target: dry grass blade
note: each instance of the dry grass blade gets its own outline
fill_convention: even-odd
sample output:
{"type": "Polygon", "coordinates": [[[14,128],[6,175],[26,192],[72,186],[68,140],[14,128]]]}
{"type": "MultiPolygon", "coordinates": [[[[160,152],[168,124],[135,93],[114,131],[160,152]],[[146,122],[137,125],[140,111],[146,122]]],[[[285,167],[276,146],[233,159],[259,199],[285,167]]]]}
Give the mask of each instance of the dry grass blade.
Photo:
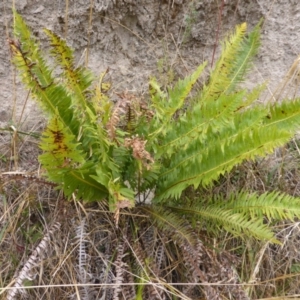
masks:
{"type": "Polygon", "coordinates": [[[285,76],[284,80],[278,85],[278,87],[272,95],[271,97],[271,101],[279,101],[281,100],[291,98],[289,99],[294,99],[299,96],[300,78],[300,56],[298,56],[294,61],[292,65],[285,76]]]}

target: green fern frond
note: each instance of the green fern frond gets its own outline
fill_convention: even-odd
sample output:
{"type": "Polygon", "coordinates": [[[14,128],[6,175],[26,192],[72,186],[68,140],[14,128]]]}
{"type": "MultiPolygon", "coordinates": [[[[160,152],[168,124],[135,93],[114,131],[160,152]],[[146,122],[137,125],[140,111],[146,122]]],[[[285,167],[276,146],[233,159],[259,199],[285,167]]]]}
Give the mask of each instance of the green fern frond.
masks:
{"type": "Polygon", "coordinates": [[[15,18],[15,35],[19,40],[16,42],[11,42],[14,62],[21,73],[23,82],[30,89],[33,96],[41,105],[44,110],[52,116],[58,111],[60,120],[69,131],[79,140],[81,140],[81,145],[86,152],[91,151],[98,155],[104,156],[108,151],[107,137],[102,127],[97,124],[98,119],[95,106],[88,101],[87,89],[90,85],[92,81],[91,73],[83,68],[75,68],[72,50],[67,46],[65,42],[50,31],[45,30],[51,38],[52,48],[52,54],[63,71],[63,81],[59,81],[51,75],[53,71],[46,64],[42,54],[34,37],[32,37],[29,29],[18,13],[14,12],[15,18]]]}
{"type": "Polygon", "coordinates": [[[231,195],[227,201],[221,200],[215,202],[220,208],[229,209],[235,213],[239,213],[252,218],[261,218],[265,217],[270,220],[274,220],[278,221],[283,220],[289,220],[293,221],[297,218],[300,218],[300,198],[274,191],[275,192],[270,192],[259,195],[256,193],[248,193],[242,192],[235,195],[231,195]]]}
{"type": "Polygon", "coordinates": [[[104,97],[102,93],[103,82],[102,81],[106,73],[105,72],[101,78],[100,87],[96,87],[94,92],[88,89],[91,85],[94,79],[92,73],[84,67],[75,67],[73,51],[66,43],[66,42],[49,30],[45,29],[46,34],[49,36],[52,48],[51,53],[57,64],[62,70],[62,74],[59,75],[63,79],[62,83],[71,97],[72,101],[72,109],[75,116],[81,122],[80,127],[81,132],[77,134],[86,152],[90,150],[97,156],[105,156],[108,150],[108,146],[107,143],[108,139],[103,127],[98,125],[99,113],[103,115],[111,113],[110,106],[107,105],[107,101],[104,101],[104,97]],[[100,107],[100,105],[105,105],[105,107],[100,107]]]}
{"type": "Polygon", "coordinates": [[[183,106],[194,85],[201,75],[207,63],[204,63],[198,67],[194,73],[186,77],[182,80],[178,80],[174,87],[168,90],[168,96],[162,93],[159,88],[156,81],[154,79],[150,80],[150,91],[152,88],[152,105],[156,111],[155,118],[156,124],[153,128],[154,132],[148,134],[152,138],[161,133],[164,137],[173,125],[174,120],[173,118],[176,112],[180,110],[183,106]],[[160,97],[163,96],[163,98],[160,97]]]}
{"type": "Polygon", "coordinates": [[[168,210],[169,209],[159,206],[142,206],[140,210],[150,216],[155,224],[159,228],[163,231],[168,232],[168,236],[171,236],[173,240],[178,242],[182,244],[187,243],[194,248],[198,242],[195,238],[194,230],[190,226],[184,219],[168,210]]]}
{"type": "Polygon", "coordinates": [[[79,169],[68,170],[64,175],[62,182],[62,189],[64,193],[67,197],[71,197],[74,192],[78,200],[79,199],[83,199],[86,201],[99,201],[104,199],[108,197],[109,193],[107,187],[101,184],[91,177],[97,173],[93,169],[93,163],[87,163],[79,169]]]}
{"type": "Polygon", "coordinates": [[[217,66],[211,75],[210,82],[197,97],[198,101],[194,101],[194,105],[174,123],[172,128],[154,149],[158,157],[163,156],[166,160],[159,177],[156,193],[156,202],[173,197],[178,198],[186,187],[193,185],[197,188],[200,184],[204,186],[209,185],[221,175],[229,171],[244,160],[251,159],[271,153],[275,148],[284,145],[292,136],[299,126],[299,101],[287,102],[263,107],[253,104],[264,87],[264,85],[259,86],[246,95],[246,91],[235,91],[234,88],[248,69],[249,64],[259,45],[259,25],[245,38],[245,26],[241,25],[233,36],[227,42],[217,66]]]}
{"type": "Polygon", "coordinates": [[[198,115],[193,117],[188,115],[181,118],[177,124],[174,124],[174,129],[165,140],[172,139],[172,141],[158,147],[157,152],[162,153],[170,154],[174,153],[174,157],[177,157],[178,151],[174,151],[174,145],[180,145],[177,150],[185,150],[189,148],[193,149],[196,145],[209,145],[217,141],[217,146],[219,145],[220,137],[225,143],[230,137],[234,143],[234,141],[236,136],[241,132],[246,129],[253,127],[261,126],[263,118],[268,115],[268,110],[263,107],[253,106],[253,103],[257,98],[264,86],[259,86],[243,98],[244,93],[234,95],[226,97],[222,97],[208,106],[203,106],[203,108],[198,115]],[[190,128],[190,131],[184,132],[189,128],[190,128]],[[177,135],[177,139],[173,138],[177,135]]]}
{"type": "Polygon", "coordinates": [[[41,149],[45,152],[39,156],[39,160],[43,166],[47,171],[47,176],[50,181],[58,184],[63,190],[66,196],[70,196],[75,192],[78,198],[83,197],[88,200],[94,200],[101,199],[108,195],[107,189],[94,180],[92,176],[95,172],[95,165],[90,163],[86,163],[86,158],[84,153],[78,149],[79,143],[75,144],[76,139],[74,136],[70,135],[68,131],[59,120],[59,118],[53,118],[49,123],[47,128],[43,134],[40,145],[41,149]]]}
{"type": "Polygon", "coordinates": [[[19,14],[14,11],[14,33],[17,40],[15,41],[10,41],[10,44],[13,56],[12,60],[20,72],[22,81],[31,92],[32,96],[36,99],[45,111],[51,116],[56,115],[57,109],[59,107],[58,111],[60,120],[64,125],[73,135],[77,136],[80,128],[80,122],[75,116],[72,107],[72,100],[65,88],[58,83],[52,75],[52,70],[47,65],[36,41],[29,29],[19,14]]]}
{"type": "Polygon", "coordinates": [[[247,24],[243,22],[243,24],[236,26],[236,32],[230,36],[229,35],[229,39],[225,40],[223,45],[222,52],[221,56],[217,62],[216,66],[212,72],[210,76],[210,81],[207,87],[203,88],[203,96],[204,102],[216,99],[226,91],[229,90],[228,89],[234,81],[233,78],[237,78],[234,73],[235,68],[234,64],[238,54],[243,42],[244,37],[246,33],[247,28],[247,24]]]}
{"type": "Polygon", "coordinates": [[[232,126],[233,119],[235,114],[242,109],[248,109],[256,99],[265,86],[261,86],[253,90],[253,92],[246,96],[246,91],[235,92],[236,86],[242,79],[249,67],[254,55],[256,54],[259,44],[259,26],[257,26],[253,32],[249,34],[249,38],[245,38],[246,29],[246,25],[237,26],[237,32],[227,41],[221,57],[218,62],[216,67],[211,74],[209,84],[203,88],[192,101],[193,105],[188,110],[185,115],[183,114],[166,135],[162,144],[157,151],[160,153],[172,154],[195,138],[201,139],[205,138],[207,129],[210,127],[216,131],[220,131],[226,126],[232,126]]]}
{"type": "Polygon", "coordinates": [[[199,218],[198,220],[204,225],[206,229],[210,229],[207,227],[212,227],[222,229],[222,228],[232,233],[233,235],[243,237],[252,237],[263,240],[267,240],[271,242],[278,243],[278,242],[274,237],[274,235],[267,224],[263,224],[262,220],[258,218],[249,219],[249,217],[231,210],[220,207],[218,204],[214,205],[212,204],[203,206],[198,205],[194,207],[189,208],[181,207],[169,207],[172,211],[178,213],[183,214],[187,214],[193,217],[195,216],[199,218]]]}
{"type": "Polygon", "coordinates": [[[45,87],[49,85],[53,82],[51,71],[45,62],[44,58],[39,48],[39,45],[36,40],[33,36],[29,28],[20,15],[15,11],[13,11],[14,15],[14,35],[16,39],[15,41],[10,41],[13,53],[17,55],[16,62],[19,66],[23,66],[26,71],[26,65],[29,69],[32,68],[37,77],[30,78],[26,78],[26,74],[22,79],[29,81],[31,79],[32,81],[37,80],[40,86],[45,87]]]}
{"type": "Polygon", "coordinates": [[[90,119],[95,119],[95,113],[87,104],[87,90],[90,86],[94,79],[91,72],[83,67],[75,67],[73,51],[66,43],[65,41],[51,31],[52,30],[45,29],[44,31],[50,39],[50,45],[52,49],[50,53],[54,58],[57,64],[62,70],[61,78],[65,81],[64,85],[72,97],[73,104],[77,109],[82,110],[86,115],[86,121],[90,119]]]}
{"type": "Polygon", "coordinates": [[[107,93],[110,88],[110,84],[106,82],[104,82],[104,78],[107,73],[108,73],[108,68],[107,70],[101,73],[99,77],[98,82],[92,95],[92,97],[90,100],[95,111],[97,122],[103,124],[105,128],[107,126],[106,125],[111,116],[111,115],[113,104],[109,97],[108,97],[107,93]]]}
{"type": "Polygon", "coordinates": [[[66,80],[67,87],[71,90],[69,91],[79,99],[84,108],[86,105],[86,100],[84,96],[84,93],[93,81],[93,77],[92,73],[88,70],[82,67],[76,67],[74,61],[74,57],[73,50],[68,46],[66,42],[50,30],[45,28],[44,31],[50,39],[50,45],[52,49],[50,53],[55,59],[57,64],[62,70],[62,76],[63,80],[66,80]]]}
{"type": "MultiPolygon", "coordinates": [[[[231,81],[228,87],[224,91],[224,93],[230,93],[235,90],[239,83],[243,82],[245,80],[245,76],[252,66],[252,62],[258,51],[260,44],[260,33],[262,21],[260,21],[251,32],[249,32],[248,36],[242,40],[241,46],[238,52],[234,62],[232,70],[231,81]]],[[[231,45],[226,45],[225,47],[230,46],[231,45]]]]}
{"type": "Polygon", "coordinates": [[[237,26],[235,33],[225,40],[222,50],[222,54],[210,76],[210,81],[207,87],[204,88],[201,97],[204,103],[215,100],[223,94],[228,94],[234,91],[236,85],[243,80],[247,70],[249,69],[251,61],[256,54],[258,50],[260,42],[260,23],[255,27],[253,31],[249,34],[248,38],[245,38],[247,26],[245,22],[242,24],[237,26]]]}
{"type": "Polygon", "coordinates": [[[191,142],[196,141],[199,143],[205,142],[207,132],[210,128],[217,132],[228,127],[234,127],[234,112],[242,105],[245,92],[241,92],[231,96],[223,95],[210,105],[206,106],[199,112],[197,116],[192,116],[188,114],[180,118],[178,122],[173,125],[173,130],[169,132],[164,141],[158,148],[158,153],[170,155],[177,153],[178,149],[184,149],[188,148],[191,142]]]}
{"type": "MultiPolygon", "coordinates": [[[[100,200],[109,195],[107,188],[91,177],[96,176],[99,163],[106,166],[101,170],[113,178],[118,178],[120,173],[117,166],[112,160],[112,146],[109,142],[105,128],[99,124],[99,106],[100,102],[93,98],[94,93],[97,98],[99,93],[87,90],[91,84],[92,80],[91,73],[83,68],[75,68],[72,50],[67,46],[65,42],[50,31],[46,31],[51,40],[52,54],[62,70],[62,82],[52,76],[53,70],[45,63],[43,54],[40,50],[37,41],[31,34],[30,30],[18,13],[14,11],[16,41],[10,41],[14,62],[21,74],[24,84],[30,89],[33,96],[50,116],[50,122],[42,140],[41,147],[44,151],[40,158],[50,180],[60,185],[67,197],[76,192],[78,199],[82,197],[86,200],[100,200]]],[[[105,106],[105,113],[110,114],[110,107],[105,106]]]]}
{"type": "Polygon", "coordinates": [[[49,171],[67,167],[74,167],[84,163],[86,158],[82,151],[78,150],[79,144],[75,144],[76,138],[68,132],[68,131],[60,121],[60,119],[56,116],[50,120],[41,140],[40,147],[45,152],[39,158],[44,167],[49,171]]]}
{"type": "Polygon", "coordinates": [[[231,136],[225,136],[223,140],[214,135],[210,143],[203,145],[197,145],[195,142],[193,148],[188,148],[184,153],[174,158],[166,169],[162,171],[159,177],[157,189],[157,199],[160,200],[172,197],[178,198],[183,190],[190,185],[199,186],[199,184],[205,186],[209,185],[221,175],[231,170],[236,165],[247,159],[254,159],[258,156],[263,156],[271,152],[277,147],[281,146],[287,142],[291,137],[289,133],[285,131],[279,131],[276,129],[270,130],[266,128],[249,128],[237,133],[233,131],[231,136]]]}
{"type": "Polygon", "coordinates": [[[270,104],[270,109],[268,114],[265,119],[264,126],[268,128],[277,128],[280,130],[284,129],[292,133],[290,135],[294,135],[295,131],[299,129],[300,125],[300,97],[292,100],[285,100],[279,103],[270,104]]]}
{"type": "Polygon", "coordinates": [[[265,86],[258,86],[250,92],[237,86],[243,79],[259,46],[259,25],[246,37],[246,23],[238,26],[235,33],[225,41],[222,54],[203,89],[190,96],[192,89],[204,70],[205,63],[199,66],[193,74],[176,83],[164,93],[155,79],[150,80],[151,104],[142,108],[142,103],[126,93],[122,94],[121,99],[115,107],[104,93],[102,80],[107,72],[100,76],[99,84],[94,88],[90,87],[94,78],[87,69],[75,67],[73,52],[66,42],[49,30],[45,30],[51,41],[52,55],[61,71],[61,80],[52,75],[55,69],[48,67],[38,45],[20,16],[14,11],[16,41],[10,41],[14,63],[20,71],[23,81],[50,116],[50,121],[41,141],[42,154],[40,159],[50,181],[57,183],[68,198],[74,195],[87,201],[108,199],[110,209],[115,212],[115,220],[118,224],[120,208],[133,207],[136,194],[155,190],[154,206],[141,206],[142,211],[151,217],[156,226],[182,245],[187,242],[193,248],[197,243],[193,229],[187,225],[188,214],[223,228],[237,235],[245,235],[276,242],[270,229],[263,221],[265,217],[278,220],[300,217],[299,200],[277,193],[264,194],[260,196],[241,194],[222,204],[218,199],[209,204],[200,203],[196,206],[187,208],[181,206],[168,208],[159,205],[179,199],[183,191],[189,186],[209,186],[223,174],[245,160],[254,159],[272,152],[276,147],[284,145],[299,128],[300,112],[300,99],[261,106],[254,103],[265,86]]]}

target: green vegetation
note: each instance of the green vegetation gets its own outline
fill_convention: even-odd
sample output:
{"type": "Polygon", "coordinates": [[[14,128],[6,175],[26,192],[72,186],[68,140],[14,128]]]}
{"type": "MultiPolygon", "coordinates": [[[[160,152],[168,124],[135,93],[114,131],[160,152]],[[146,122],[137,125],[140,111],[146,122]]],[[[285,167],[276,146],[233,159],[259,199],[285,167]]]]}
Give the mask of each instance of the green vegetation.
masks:
{"type": "MultiPolygon", "coordinates": [[[[110,244],[117,240],[115,251],[110,258],[114,261],[115,283],[136,281],[138,290],[122,290],[121,286],[117,286],[113,294],[114,299],[120,293],[127,294],[126,299],[142,299],[143,295],[160,298],[165,291],[179,298],[189,294],[183,289],[174,287],[171,282],[192,282],[196,284],[211,280],[211,274],[221,266],[228,271],[218,274],[220,280],[233,278],[229,260],[220,255],[218,263],[213,264],[213,248],[205,246],[198,234],[200,230],[220,232],[224,229],[235,237],[252,238],[269,242],[279,243],[272,231],[271,222],[281,220],[293,220],[300,217],[300,199],[280,192],[252,193],[241,190],[224,197],[221,193],[208,198],[190,191],[211,188],[224,175],[243,162],[266,156],[290,141],[300,126],[300,99],[287,99],[277,103],[257,104],[256,100],[265,87],[260,85],[250,91],[240,87],[259,47],[260,25],[247,35],[245,23],[237,26],[235,32],[224,41],[221,55],[206,84],[199,89],[195,88],[207,63],[200,65],[192,74],[163,90],[155,78],[150,79],[149,99],[143,101],[127,93],[120,94],[120,100],[114,104],[109,98],[104,73],[98,81],[85,67],[75,67],[73,52],[61,38],[49,30],[45,30],[51,46],[51,55],[55,61],[55,69],[46,63],[46,56],[20,16],[14,11],[15,22],[14,26],[15,40],[10,41],[14,63],[25,85],[46,113],[49,121],[40,141],[40,147],[44,152],[38,157],[48,180],[64,193],[66,197],[89,202],[100,202],[103,208],[108,203],[109,211],[113,213],[115,228],[108,234],[110,244]],[[211,270],[203,270],[200,266],[206,258],[210,263],[211,270]],[[158,287],[141,285],[150,282],[157,282],[158,287]],[[152,194],[151,203],[145,204],[148,194],[152,194]],[[172,263],[180,258],[180,262],[173,268],[172,263]],[[129,279],[128,274],[135,274],[136,279],[129,279]],[[189,269],[189,275],[184,274],[183,268],[189,269]],[[58,67],[60,76],[55,77],[58,67]],[[130,253],[125,255],[125,248],[130,253]]],[[[203,286],[203,292],[208,299],[218,299],[220,291],[217,287],[203,286]]],[[[85,247],[80,250],[79,274],[83,283],[86,264],[85,247]]],[[[77,239],[82,241],[85,235],[85,226],[82,222],[77,231],[77,239]]],[[[230,294],[248,294],[240,287],[231,287],[230,294]]],[[[110,213],[104,212],[102,217],[110,219],[110,213]]],[[[240,281],[235,277],[235,284],[240,281]]]]}

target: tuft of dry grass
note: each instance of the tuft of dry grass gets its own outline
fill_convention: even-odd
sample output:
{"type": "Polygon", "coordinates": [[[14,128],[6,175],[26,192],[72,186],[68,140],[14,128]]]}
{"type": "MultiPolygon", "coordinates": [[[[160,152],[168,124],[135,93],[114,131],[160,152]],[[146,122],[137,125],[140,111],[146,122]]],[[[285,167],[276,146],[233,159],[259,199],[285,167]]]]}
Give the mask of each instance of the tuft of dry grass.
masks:
{"type": "MultiPolygon", "coordinates": [[[[190,283],[183,281],[187,271],[181,252],[171,239],[156,230],[149,218],[139,206],[135,210],[125,211],[121,214],[119,228],[115,226],[113,216],[109,213],[105,203],[86,204],[76,201],[68,201],[50,185],[46,185],[39,181],[34,181],[32,177],[16,176],[15,175],[1,175],[0,188],[0,265],[0,299],[7,299],[8,291],[14,288],[20,273],[43,239],[48,234],[50,238],[46,249],[33,264],[28,277],[23,282],[26,295],[31,299],[113,299],[114,295],[120,299],[138,299],[138,293],[148,295],[146,299],[171,299],[173,293],[174,299],[197,299],[204,296],[201,283],[188,287],[190,283]],[[158,274],[154,266],[148,265],[154,254],[162,258],[162,273],[158,274]],[[60,229],[51,233],[52,226],[58,222],[61,224],[60,229]],[[150,242],[155,236],[155,245],[146,246],[145,235],[150,242]],[[123,278],[121,282],[116,280],[119,276],[123,278]]],[[[206,251],[211,257],[230,254],[227,259],[240,280],[243,291],[249,294],[249,299],[285,299],[277,297],[299,294],[300,259],[299,222],[287,223],[272,224],[282,245],[276,245],[250,240],[245,241],[220,233],[216,236],[211,236],[203,230],[199,234],[198,238],[208,246],[206,251]]],[[[254,162],[246,162],[222,179],[210,193],[221,193],[225,195],[240,189],[244,189],[262,192],[275,189],[284,191],[296,196],[300,196],[299,183],[300,176],[298,142],[295,138],[284,149],[279,149],[271,156],[254,162]]],[[[31,172],[38,177],[39,166],[36,160],[32,166],[31,156],[19,154],[21,150],[37,156],[39,152],[35,138],[29,136],[26,140],[14,144],[10,140],[15,136],[8,133],[1,138],[6,141],[2,145],[1,152],[8,157],[12,152],[10,146],[15,144],[18,155],[18,166],[23,169],[31,165],[31,172]]],[[[14,164],[9,159],[1,161],[1,174],[11,170],[14,164]]],[[[217,267],[207,258],[206,266],[213,269],[217,267]]],[[[20,291],[13,300],[23,296],[20,291]]],[[[229,299],[229,294],[224,292],[224,299],[229,299]]],[[[211,285],[220,284],[217,278],[211,285]]]]}

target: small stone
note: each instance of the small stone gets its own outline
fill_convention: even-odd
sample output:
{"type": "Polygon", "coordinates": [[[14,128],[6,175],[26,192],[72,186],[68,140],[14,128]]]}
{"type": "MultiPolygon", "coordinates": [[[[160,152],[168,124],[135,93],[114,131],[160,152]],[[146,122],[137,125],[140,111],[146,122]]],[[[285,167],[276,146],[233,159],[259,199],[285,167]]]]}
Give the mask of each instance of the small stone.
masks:
{"type": "Polygon", "coordinates": [[[39,7],[35,9],[32,13],[34,14],[42,12],[45,8],[43,5],[40,5],[39,7]]]}

